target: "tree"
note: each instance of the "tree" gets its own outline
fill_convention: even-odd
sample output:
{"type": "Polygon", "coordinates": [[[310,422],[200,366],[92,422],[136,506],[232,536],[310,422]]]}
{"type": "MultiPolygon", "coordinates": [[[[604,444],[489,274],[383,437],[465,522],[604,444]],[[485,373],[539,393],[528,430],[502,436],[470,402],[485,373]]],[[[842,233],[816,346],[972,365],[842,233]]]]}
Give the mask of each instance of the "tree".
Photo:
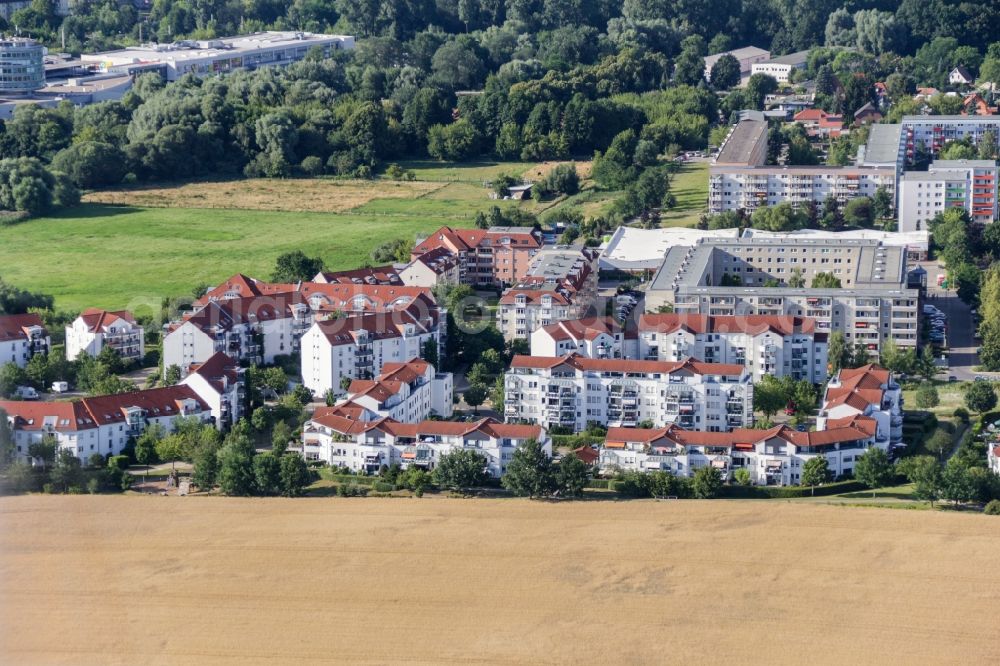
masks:
{"type": "Polygon", "coordinates": [[[844,221],[849,225],[867,228],[872,226],[875,218],[875,213],[872,200],[867,197],[859,197],[850,200],[844,208],[844,221]]]}
{"type": "Polygon", "coordinates": [[[108,143],[96,141],[80,141],[58,152],[52,159],[52,168],[67,175],[76,187],[87,189],[120,183],[126,172],[127,163],[124,153],[117,147],[108,143]]]}
{"type": "Polygon", "coordinates": [[[286,453],[280,457],[279,474],[279,486],[281,494],[286,497],[299,497],[311,481],[311,474],[304,460],[299,455],[292,453],[286,453]]]}
{"type": "Polygon", "coordinates": [[[968,385],[965,392],[964,401],[966,406],[970,411],[982,414],[995,408],[997,404],[997,395],[992,383],[985,381],[977,381],[968,385]]]}
{"type": "Polygon", "coordinates": [[[753,394],[754,404],[754,410],[763,413],[768,421],[781,409],[787,404],[788,397],[784,389],[778,380],[773,375],[765,375],[759,383],[755,386],[753,394]]]}
{"type": "Polygon", "coordinates": [[[887,219],[892,217],[894,203],[892,195],[883,187],[878,187],[872,199],[872,210],[876,218],[881,219],[887,219]]]}
{"type": "Polygon", "coordinates": [[[282,283],[296,283],[302,281],[310,281],[325,268],[321,258],[317,257],[313,258],[308,257],[302,252],[297,250],[279,255],[276,261],[275,268],[272,274],[272,281],[282,283]]]}
{"type": "Polygon", "coordinates": [[[431,156],[441,160],[461,161],[471,158],[478,152],[482,137],[478,130],[468,120],[464,118],[448,125],[435,125],[429,128],[427,151],[431,156]]]}
{"type": "Polygon", "coordinates": [[[834,331],[829,335],[828,344],[828,362],[832,373],[835,373],[844,367],[849,355],[849,350],[847,346],[846,339],[842,331],[834,331]]]}
{"type": "Polygon", "coordinates": [[[190,456],[190,450],[187,439],[178,433],[174,433],[165,436],[157,440],[154,444],[156,455],[161,461],[170,461],[172,470],[175,470],[175,464],[177,460],[186,458],[190,456]]]}
{"type": "Polygon", "coordinates": [[[272,451],[275,455],[280,456],[284,454],[287,448],[289,442],[292,438],[292,431],[289,425],[284,420],[280,420],[272,427],[272,451]]]}
{"type": "Polygon", "coordinates": [[[433,366],[437,370],[441,370],[441,366],[439,365],[438,348],[438,341],[430,336],[424,343],[421,348],[421,358],[422,358],[433,366]]]}
{"type": "Polygon", "coordinates": [[[798,268],[793,269],[788,281],[789,287],[794,288],[801,288],[805,287],[805,280],[802,273],[802,270],[798,268]]]}
{"type": "Polygon", "coordinates": [[[886,452],[878,448],[871,448],[857,460],[854,472],[855,478],[873,491],[872,497],[875,497],[875,489],[886,485],[894,479],[895,471],[886,452]]]}
{"type": "Polygon", "coordinates": [[[41,463],[43,469],[55,461],[58,448],[58,444],[56,440],[53,436],[47,435],[40,441],[31,443],[28,448],[28,455],[33,461],[37,461],[41,463]]]}
{"type": "Polygon", "coordinates": [[[255,487],[255,472],[253,462],[255,452],[249,434],[249,425],[246,421],[241,419],[231,430],[218,454],[219,467],[217,481],[221,491],[226,495],[245,496],[252,495],[255,487]]]}
{"type": "Polygon", "coordinates": [[[952,501],[957,506],[962,503],[972,501],[976,498],[977,492],[976,483],[969,467],[955,455],[945,464],[941,477],[941,498],[952,501]]]}
{"type": "Polygon", "coordinates": [[[942,429],[937,429],[926,442],[924,446],[927,451],[935,455],[938,460],[943,459],[946,454],[951,451],[954,445],[953,438],[949,433],[942,429]]]}
{"type": "Polygon", "coordinates": [[[914,484],[914,494],[917,498],[930,502],[932,506],[941,495],[943,482],[941,465],[932,456],[918,456],[902,459],[897,464],[897,470],[908,479],[908,481],[914,484]]]}
{"type": "Polygon", "coordinates": [[[521,443],[515,451],[507,468],[506,474],[501,478],[501,484],[516,495],[532,498],[546,496],[552,493],[557,487],[555,474],[552,469],[551,460],[537,440],[530,439],[521,443]]]}
{"type": "Polygon", "coordinates": [[[478,384],[474,384],[469,386],[463,394],[463,398],[467,405],[473,408],[474,412],[478,414],[478,407],[483,404],[487,396],[487,389],[483,386],[478,384]]]}
{"type": "Polygon", "coordinates": [[[148,465],[156,461],[156,447],[158,442],[166,436],[166,432],[163,426],[159,424],[155,424],[146,428],[144,432],[137,438],[135,445],[135,458],[138,463],[144,465],[148,465]]]}
{"type": "Polygon", "coordinates": [[[804,463],[801,478],[801,484],[811,486],[811,494],[814,496],[815,486],[825,483],[828,479],[830,474],[827,460],[825,456],[820,455],[809,459],[804,463]]]}
{"type": "Polygon", "coordinates": [[[923,409],[931,409],[939,405],[939,396],[936,388],[932,383],[924,382],[917,388],[915,396],[915,403],[918,408],[923,409]]]}
{"type": "Polygon", "coordinates": [[[75,454],[68,449],[60,449],[56,457],[55,462],[50,472],[50,481],[55,488],[57,488],[62,492],[67,492],[72,486],[78,486],[82,478],[82,472],[80,460],[75,454]]]}
{"type": "Polygon", "coordinates": [[[14,460],[16,451],[13,432],[8,421],[8,413],[0,407],[0,471],[6,469],[14,460]]]}
{"type": "Polygon", "coordinates": [[[219,440],[218,435],[209,439],[205,439],[200,442],[193,455],[193,461],[192,482],[201,489],[207,491],[214,487],[219,467],[218,462],[219,440]]]}
{"type": "Polygon", "coordinates": [[[750,471],[745,468],[737,468],[734,473],[734,481],[741,486],[748,486],[752,484],[752,476],[750,471]]]}
{"type": "Polygon", "coordinates": [[[722,486],[722,478],[719,470],[711,466],[697,468],[692,481],[692,490],[695,498],[702,499],[710,499],[716,497],[722,486]]]}
{"type": "Polygon", "coordinates": [[[474,450],[456,450],[442,456],[432,474],[433,482],[439,487],[457,491],[483,485],[488,477],[486,470],[487,460],[483,454],[474,450]]]}
{"type": "Polygon", "coordinates": [[[733,56],[729,54],[725,54],[718,59],[711,68],[710,77],[712,86],[717,90],[727,90],[735,86],[740,82],[741,74],[741,69],[739,61],[733,56]]]}
{"type": "Polygon", "coordinates": [[[842,287],[841,280],[832,273],[828,272],[819,272],[814,275],[811,286],[814,289],[839,289],[842,287]]]}
{"type": "Polygon", "coordinates": [[[592,471],[590,466],[581,460],[576,454],[571,452],[564,456],[558,466],[556,477],[557,487],[562,495],[568,497],[579,497],[590,480],[592,471]]]}

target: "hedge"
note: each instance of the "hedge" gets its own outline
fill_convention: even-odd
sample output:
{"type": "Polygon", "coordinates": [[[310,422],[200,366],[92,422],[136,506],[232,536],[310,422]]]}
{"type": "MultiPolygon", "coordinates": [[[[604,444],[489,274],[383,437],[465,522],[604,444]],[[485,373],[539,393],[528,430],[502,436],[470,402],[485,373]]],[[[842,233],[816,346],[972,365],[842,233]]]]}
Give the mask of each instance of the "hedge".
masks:
{"type": "MultiPolygon", "coordinates": [[[[741,499],[758,498],[787,499],[813,496],[813,489],[809,486],[750,486],[728,485],[721,488],[719,494],[720,498],[737,498],[741,499]]],[[[867,490],[867,486],[857,481],[843,481],[830,483],[815,487],[815,496],[826,496],[867,490]]]]}
{"type": "Polygon", "coordinates": [[[377,481],[371,485],[374,491],[380,493],[386,493],[391,492],[396,489],[393,484],[381,481],[377,481]]]}
{"type": "Polygon", "coordinates": [[[578,448],[583,446],[603,444],[606,438],[605,436],[598,436],[588,435],[584,433],[570,435],[552,435],[550,436],[554,446],[558,447],[563,446],[569,447],[573,449],[578,448]]]}

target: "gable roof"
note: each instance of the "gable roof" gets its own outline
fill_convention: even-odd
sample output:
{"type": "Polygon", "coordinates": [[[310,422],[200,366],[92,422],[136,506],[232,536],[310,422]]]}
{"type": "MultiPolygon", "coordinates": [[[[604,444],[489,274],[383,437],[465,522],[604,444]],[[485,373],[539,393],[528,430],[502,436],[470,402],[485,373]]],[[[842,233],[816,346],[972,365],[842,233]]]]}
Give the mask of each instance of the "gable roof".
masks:
{"type": "Polygon", "coordinates": [[[203,362],[192,364],[189,368],[189,375],[197,375],[203,378],[220,393],[224,392],[227,388],[238,381],[240,374],[238,363],[229,356],[221,352],[217,352],[203,362]]]}
{"type": "Polygon", "coordinates": [[[190,324],[210,335],[215,329],[229,330],[238,325],[289,318],[293,317],[292,306],[301,303],[301,298],[295,293],[284,292],[266,296],[249,296],[209,302],[202,308],[184,317],[181,321],[172,323],[168,331],[173,331],[185,324],[190,324]]]}
{"type": "Polygon", "coordinates": [[[29,337],[27,329],[35,327],[41,327],[44,336],[49,335],[39,314],[29,313],[26,314],[6,315],[0,315],[0,342],[4,342],[16,340],[25,340],[29,337]]]}
{"type": "Polygon", "coordinates": [[[869,364],[855,369],[841,369],[837,377],[837,381],[828,384],[824,401],[823,409],[827,409],[841,405],[848,405],[859,411],[864,411],[870,405],[880,406],[884,393],[884,386],[888,385],[890,378],[890,371],[874,364],[869,364]]]}
{"type": "Polygon", "coordinates": [[[366,267],[350,270],[331,272],[320,272],[312,281],[319,283],[364,284],[375,285],[402,285],[402,282],[394,266],[389,265],[374,267],[366,267]]]}
{"type": "Polygon", "coordinates": [[[542,330],[554,340],[559,341],[573,340],[577,341],[584,340],[592,340],[602,334],[607,334],[613,336],[622,334],[622,327],[611,317],[604,316],[562,321],[542,327],[542,330]]]}
{"type": "Polygon", "coordinates": [[[124,310],[118,311],[108,311],[96,308],[88,308],[82,312],[79,316],[87,327],[88,331],[94,333],[103,331],[116,322],[121,321],[130,325],[134,326],[136,322],[133,315],[129,312],[124,310]]]}

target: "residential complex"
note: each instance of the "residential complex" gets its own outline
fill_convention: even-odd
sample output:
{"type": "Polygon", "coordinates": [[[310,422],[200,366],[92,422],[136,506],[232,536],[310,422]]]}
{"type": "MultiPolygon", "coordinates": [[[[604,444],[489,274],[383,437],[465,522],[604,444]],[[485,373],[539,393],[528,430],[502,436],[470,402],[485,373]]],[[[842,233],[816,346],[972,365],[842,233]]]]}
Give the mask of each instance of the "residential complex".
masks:
{"type": "Polygon", "coordinates": [[[410,263],[400,269],[399,275],[404,285],[431,288],[444,284],[461,284],[461,273],[459,257],[444,247],[438,247],[423,253],[412,259],[410,263]]]}
{"type": "Polygon", "coordinates": [[[145,44],[114,51],[80,55],[83,63],[96,66],[102,71],[133,75],[150,71],[159,72],[166,81],[173,81],[188,73],[200,76],[211,76],[241,68],[252,69],[264,66],[289,64],[304,59],[311,50],[320,49],[326,57],[335,50],[352,50],[356,44],[353,36],[331,35],[286,31],[268,31],[239,36],[202,40],[183,40],[167,44],[145,44]]]}
{"type": "Polygon", "coordinates": [[[872,197],[880,187],[894,197],[896,173],[893,168],[883,167],[781,166],[757,167],[721,166],[717,163],[710,167],[709,186],[709,212],[714,213],[741,210],[751,215],[757,208],[787,202],[800,207],[812,201],[820,204],[830,195],[843,204],[852,199],[864,196],[872,197]]]}
{"type": "Polygon", "coordinates": [[[497,327],[506,339],[528,339],[536,329],[563,320],[580,318],[590,313],[597,301],[597,252],[589,249],[556,248],[541,251],[533,258],[523,277],[500,298],[497,313],[497,327]]]}
{"type": "Polygon", "coordinates": [[[663,306],[671,306],[678,314],[725,315],[787,315],[814,318],[816,333],[843,332],[849,344],[861,343],[874,353],[879,351],[882,341],[891,338],[901,347],[917,347],[918,339],[920,289],[909,286],[906,265],[906,250],[898,246],[886,246],[875,240],[841,239],[755,238],[701,242],[692,248],[671,248],[646,293],[646,311],[654,311],[663,306]],[[829,273],[841,282],[837,288],[809,288],[817,273],[829,273]],[[788,286],[790,280],[801,280],[803,287],[788,286]]]}
{"type": "Polygon", "coordinates": [[[683,427],[711,431],[722,431],[753,425],[753,387],[750,376],[742,365],[706,363],[689,359],[678,362],[583,358],[576,354],[563,357],[515,356],[505,378],[504,414],[507,420],[528,421],[548,428],[558,426],[582,432],[590,422],[611,426],[634,426],[646,420],[658,428],[673,423],[683,427]]]}
{"type": "Polygon", "coordinates": [[[631,273],[641,273],[655,271],[660,265],[666,252],[673,246],[691,247],[702,239],[719,238],[738,238],[741,232],[738,228],[714,230],[707,230],[687,228],[671,228],[645,229],[623,225],[617,228],[602,248],[599,264],[601,270],[618,270],[631,273]]]}
{"type": "Polygon", "coordinates": [[[76,360],[80,354],[97,357],[106,346],[114,349],[123,360],[130,361],[139,361],[145,357],[144,328],[138,325],[133,315],[126,311],[108,311],[92,308],[82,312],[70,325],[65,327],[65,338],[66,358],[71,361],[76,360]]]}
{"type": "Polygon", "coordinates": [[[453,412],[453,378],[451,373],[436,373],[434,366],[418,357],[401,363],[383,363],[381,373],[374,379],[353,379],[346,391],[344,404],[363,408],[368,420],[388,418],[405,423],[413,423],[425,420],[432,415],[443,418],[450,418],[453,412]]]}
{"type": "Polygon", "coordinates": [[[882,448],[902,446],[903,400],[900,385],[893,380],[889,371],[876,365],[871,364],[855,369],[842,369],[827,385],[821,410],[817,419],[817,430],[823,430],[835,421],[861,416],[871,418],[876,422],[875,440],[882,448]]]}
{"type": "Polygon", "coordinates": [[[899,227],[901,231],[924,230],[932,218],[950,208],[961,208],[968,211],[973,221],[984,224],[997,220],[998,206],[998,169],[996,160],[939,160],[932,163],[927,172],[911,171],[903,173],[899,179],[899,227]]]}
{"type": "Polygon", "coordinates": [[[35,354],[47,354],[51,345],[50,336],[39,315],[35,314],[21,314],[17,315],[0,315],[0,367],[12,362],[19,367],[24,368],[35,354]]]}
{"type": "Polygon", "coordinates": [[[741,236],[746,239],[771,239],[779,242],[788,241],[794,242],[801,239],[810,239],[816,241],[862,240],[876,241],[885,247],[899,247],[904,249],[909,262],[922,261],[927,258],[931,236],[927,229],[903,232],[898,231],[894,232],[874,229],[859,229],[840,231],[830,231],[815,229],[803,229],[787,232],[773,232],[747,227],[741,236]]]}
{"type": "Polygon", "coordinates": [[[0,408],[6,412],[14,437],[15,455],[18,460],[29,460],[29,446],[50,436],[54,438],[59,448],[69,450],[83,462],[96,453],[104,456],[121,454],[130,441],[142,434],[147,427],[157,424],[172,432],[177,418],[193,418],[206,423],[211,422],[212,416],[208,405],[190,386],[173,386],[128,393],[87,398],[72,402],[38,402],[0,401],[0,408]]]}
{"type": "Polygon", "coordinates": [[[217,428],[221,430],[229,428],[245,416],[246,394],[245,369],[239,366],[234,359],[221,352],[217,352],[203,363],[192,364],[189,368],[189,373],[179,384],[189,386],[208,406],[217,428]]]}
{"type": "Polygon", "coordinates": [[[415,260],[421,255],[439,248],[454,256],[458,264],[459,283],[475,286],[509,286],[524,277],[533,258],[543,245],[541,232],[530,227],[492,227],[488,229],[454,229],[450,227],[442,227],[417,243],[411,254],[411,260],[415,260]]]}
{"type": "Polygon", "coordinates": [[[827,421],[825,429],[812,432],[800,432],[782,424],[766,430],[741,428],[728,432],[702,432],[686,430],[673,425],[659,429],[610,428],[605,442],[600,451],[599,468],[602,474],[612,474],[620,470],[647,472],[662,471],[681,477],[691,477],[702,467],[714,467],[728,480],[737,469],[748,470],[753,485],[800,485],[804,465],[810,459],[821,456],[827,460],[829,472],[836,478],[853,474],[857,460],[873,447],[887,448],[877,440],[875,421],[865,415],[827,421]]]}
{"type": "Polygon", "coordinates": [[[487,418],[474,422],[427,421],[409,424],[387,419],[364,421],[341,415],[336,408],[319,408],[302,429],[302,452],[306,459],[323,461],[334,467],[346,467],[356,473],[376,474],[382,466],[397,464],[402,468],[418,467],[431,472],[443,456],[458,450],[475,450],[487,458],[487,473],[498,479],[504,474],[516,448],[525,441],[533,439],[541,443],[545,453],[551,457],[551,441],[545,429],[539,426],[506,424],[487,418]]]}
{"type": "Polygon", "coordinates": [[[699,314],[671,314],[642,314],[638,321],[636,358],[660,361],[680,361],[686,358],[697,358],[709,363],[734,364],[746,369],[755,382],[768,375],[820,383],[827,379],[828,334],[816,331],[816,321],[809,317],[786,315],[764,315],[714,316],[699,314]]]}
{"type": "Polygon", "coordinates": [[[912,162],[922,151],[934,156],[949,142],[969,138],[976,147],[987,137],[986,132],[992,132],[992,140],[1000,147],[1000,116],[953,115],[949,116],[903,116],[900,125],[900,142],[904,149],[907,162],[912,162]]]}

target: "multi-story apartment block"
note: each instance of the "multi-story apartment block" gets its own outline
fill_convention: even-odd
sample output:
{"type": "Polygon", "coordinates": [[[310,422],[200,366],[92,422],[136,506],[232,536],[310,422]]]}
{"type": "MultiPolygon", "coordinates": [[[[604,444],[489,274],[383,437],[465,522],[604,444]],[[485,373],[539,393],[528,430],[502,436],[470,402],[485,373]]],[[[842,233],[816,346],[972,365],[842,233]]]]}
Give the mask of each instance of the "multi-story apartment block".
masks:
{"type": "Polygon", "coordinates": [[[543,245],[541,232],[529,227],[492,227],[488,229],[457,229],[442,227],[417,244],[411,254],[411,260],[429,251],[442,248],[457,259],[460,283],[475,286],[508,286],[520,280],[526,273],[533,257],[543,245]]]}
{"type": "Polygon", "coordinates": [[[900,139],[907,162],[911,163],[921,152],[935,157],[945,145],[952,141],[968,138],[977,146],[985,138],[987,132],[992,132],[993,141],[1000,147],[1000,116],[996,115],[985,116],[963,115],[943,116],[903,116],[900,125],[900,139]]]}
{"type": "Polygon", "coordinates": [[[437,316],[424,315],[409,308],[395,311],[349,315],[315,322],[302,337],[300,346],[302,379],[305,386],[319,396],[331,391],[335,394],[343,394],[342,380],[369,379],[381,373],[386,363],[401,363],[423,355],[424,346],[430,341],[440,349],[442,341],[442,327],[437,316]]]}
{"type": "Polygon", "coordinates": [[[536,329],[530,336],[532,356],[555,357],[575,353],[586,358],[625,358],[625,330],[611,317],[591,317],[593,318],[560,321],[536,329]]]}
{"type": "Polygon", "coordinates": [[[580,249],[557,248],[539,252],[533,259],[524,277],[514,286],[504,293],[499,302],[497,313],[497,327],[507,339],[529,339],[534,330],[563,320],[578,319],[590,313],[597,301],[597,252],[586,248],[580,249]]]}
{"type": "Polygon", "coordinates": [[[671,248],[646,293],[646,309],[650,312],[669,304],[678,314],[698,314],[718,316],[767,315],[808,317],[815,320],[815,332],[822,333],[843,332],[849,344],[862,343],[873,353],[878,353],[884,340],[892,338],[899,346],[913,348],[918,345],[920,289],[908,286],[905,247],[882,245],[878,240],[787,238],[749,238],[703,242],[691,248],[671,248]],[[810,286],[819,272],[829,273],[840,280],[839,288],[814,288],[810,286]],[[789,287],[789,281],[801,279],[803,287],[789,287]]]}
{"type": "Polygon", "coordinates": [[[386,417],[403,423],[413,423],[425,420],[432,414],[447,419],[453,414],[453,377],[451,373],[438,373],[431,364],[419,358],[413,358],[403,363],[383,363],[381,374],[374,379],[355,379],[349,384],[345,401],[351,405],[363,408],[368,416],[367,421],[386,417]]]}
{"type": "Polygon", "coordinates": [[[443,284],[458,284],[462,281],[458,257],[445,247],[438,247],[419,255],[399,271],[399,275],[403,283],[409,286],[432,288],[443,284]]]}
{"type": "Polygon", "coordinates": [[[724,431],[739,427],[749,427],[753,422],[753,386],[749,374],[741,365],[706,363],[689,359],[679,362],[597,359],[570,355],[562,358],[523,356],[515,356],[505,378],[505,415],[506,419],[532,422],[548,428],[559,426],[581,431],[592,421],[603,425],[632,427],[645,420],[657,427],[673,424],[697,430],[724,431]]]}
{"type": "Polygon", "coordinates": [[[194,364],[190,366],[188,375],[181,380],[180,384],[190,387],[208,406],[217,428],[221,430],[230,427],[245,415],[246,394],[245,381],[245,369],[240,367],[235,360],[221,352],[217,352],[203,363],[194,364]]]}
{"type": "Polygon", "coordinates": [[[313,316],[309,306],[298,293],[280,293],[275,295],[240,297],[208,302],[205,306],[184,318],[167,326],[163,339],[163,358],[164,368],[177,364],[185,374],[192,364],[204,362],[220,351],[243,363],[273,363],[276,356],[291,354],[297,350],[299,337],[312,324],[313,316]]]}
{"type": "Polygon", "coordinates": [[[613,474],[620,470],[647,472],[664,471],[680,477],[692,477],[698,469],[711,466],[719,470],[724,478],[729,478],[736,469],[747,469],[754,485],[795,485],[800,483],[804,465],[810,459],[821,456],[826,458],[830,472],[835,478],[853,473],[857,460],[873,447],[886,448],[886,444],[877,440],[875,420],[864,415],[828,421],[824,430],[811,432],[800,432],[782,424],[766,430],[739,429],[728,432],[697,432],[683,429],[673,425],[659,429],[609,428],[606,440],[600,451],[599,468],[602,474],[613,474]]]}
{"type": "Polygon", "coordinates": [[[788,202],[796,206],[802,206],[812,202],[821,203],[830,195],[842,203],[858,197],[872,197],[880,187],[894,197],[896,170],[888,167],[779,166],[759,167],[747,167],[711,165],[709,180],[709,210],[713,213],[741,210],[751,214],[758,208],[788,202]]]}
{"type": "Polygon", "coordinates": [[[111,312],[99,309],[91,308],[82,312],[65,331],[66,358],[71,361],[76,360],[81,353],[96,357],[106,346],[116,350],[121,358],[128,361],[141,360],[145,354],[143,328],[137,324],[133,315],[126,311],[117,311],[111,312]]]}
{"type": "Polygon", "coordinates": [[[193,418],[206,423],[212,420],[210,408],[190,386],[173,386],[128,393],[87,398],[72,402],[38,402],[0,401],[0,406],[6,413],[14,435],[15,457],[22,460],[29,460],[29,446],[49,436],[54,437],[59,448],[69,450],[84,462],[95,453],[105,456],[120,454],[130,441],[142,434],[147,427],[156,424],[162,425],[168,432],[173,431],[177,418],[193,418]]]}
{"type": "Polygon", "coordinates": [[[842,369],[827,385],[821,410],[817,419],[817,429],[825,429],[830,423],[841,419],[859,416],[871,417],[877,424],[876,440],[880,445],[896,447],[902,445],[903,399],[900,385],[893,380],[889,371],[876,365],[871,364],[855,369],[842,369]]]}
{"type": "Polygon", "coordinates": [[[51,342],[50,336],[39,315],[35,314],[21,314],[17,315],[0,315],[0,366],[12,363],[23,369],[35,354],[47,354],[50,348],[51,342]]]}
{"type": "Polygon", "coordinates": [[[754,381],[760,381],[765,375],[788,376],[816,383],[824,382],[827,378],[828,334],[816,331],[816,322],[813,318],[787,315],[756,315],[722,316],[671,313],[641,315],[638,321],[636,357],[644,360],[679,361],[688,358],[697,358],[709,363],[735,364],[746,368],[752,375],[754,381]]]}
{"type": "Polygon", "coordinates": [[[547,455],[551,456],[551,441],[544,428],[534,425],[503,424],[487,417],[476,422],[425,421],[411,424],[400,423],[391,419],[368,421],[354,419],[337,412],[337,408],[320,408],[303,427],[302,438],[303,455],[308,460],[322,460],[333,466],[350,468],[354,473],[376,474],[382,465],[398,464],[404,469],[414,466],[430,471],[437,465],[442,456],[458,450],[474,450],[486,456],[488,473],[496,479],[504,474],[516,448],[530,438],[538,441],[547,455]]]}
{"type": "Polygon", "coordinates": [[[996,221],[998,209],[998,169],[996,160],[939,160],[932,163],[926,172],[910,171],[902,174],[899,179],[899,229],[904,232],[927,229],[928,222],[936,215],[950,208],[961,208],[967,211],[974,222],[984,224],[996,221]]]}

